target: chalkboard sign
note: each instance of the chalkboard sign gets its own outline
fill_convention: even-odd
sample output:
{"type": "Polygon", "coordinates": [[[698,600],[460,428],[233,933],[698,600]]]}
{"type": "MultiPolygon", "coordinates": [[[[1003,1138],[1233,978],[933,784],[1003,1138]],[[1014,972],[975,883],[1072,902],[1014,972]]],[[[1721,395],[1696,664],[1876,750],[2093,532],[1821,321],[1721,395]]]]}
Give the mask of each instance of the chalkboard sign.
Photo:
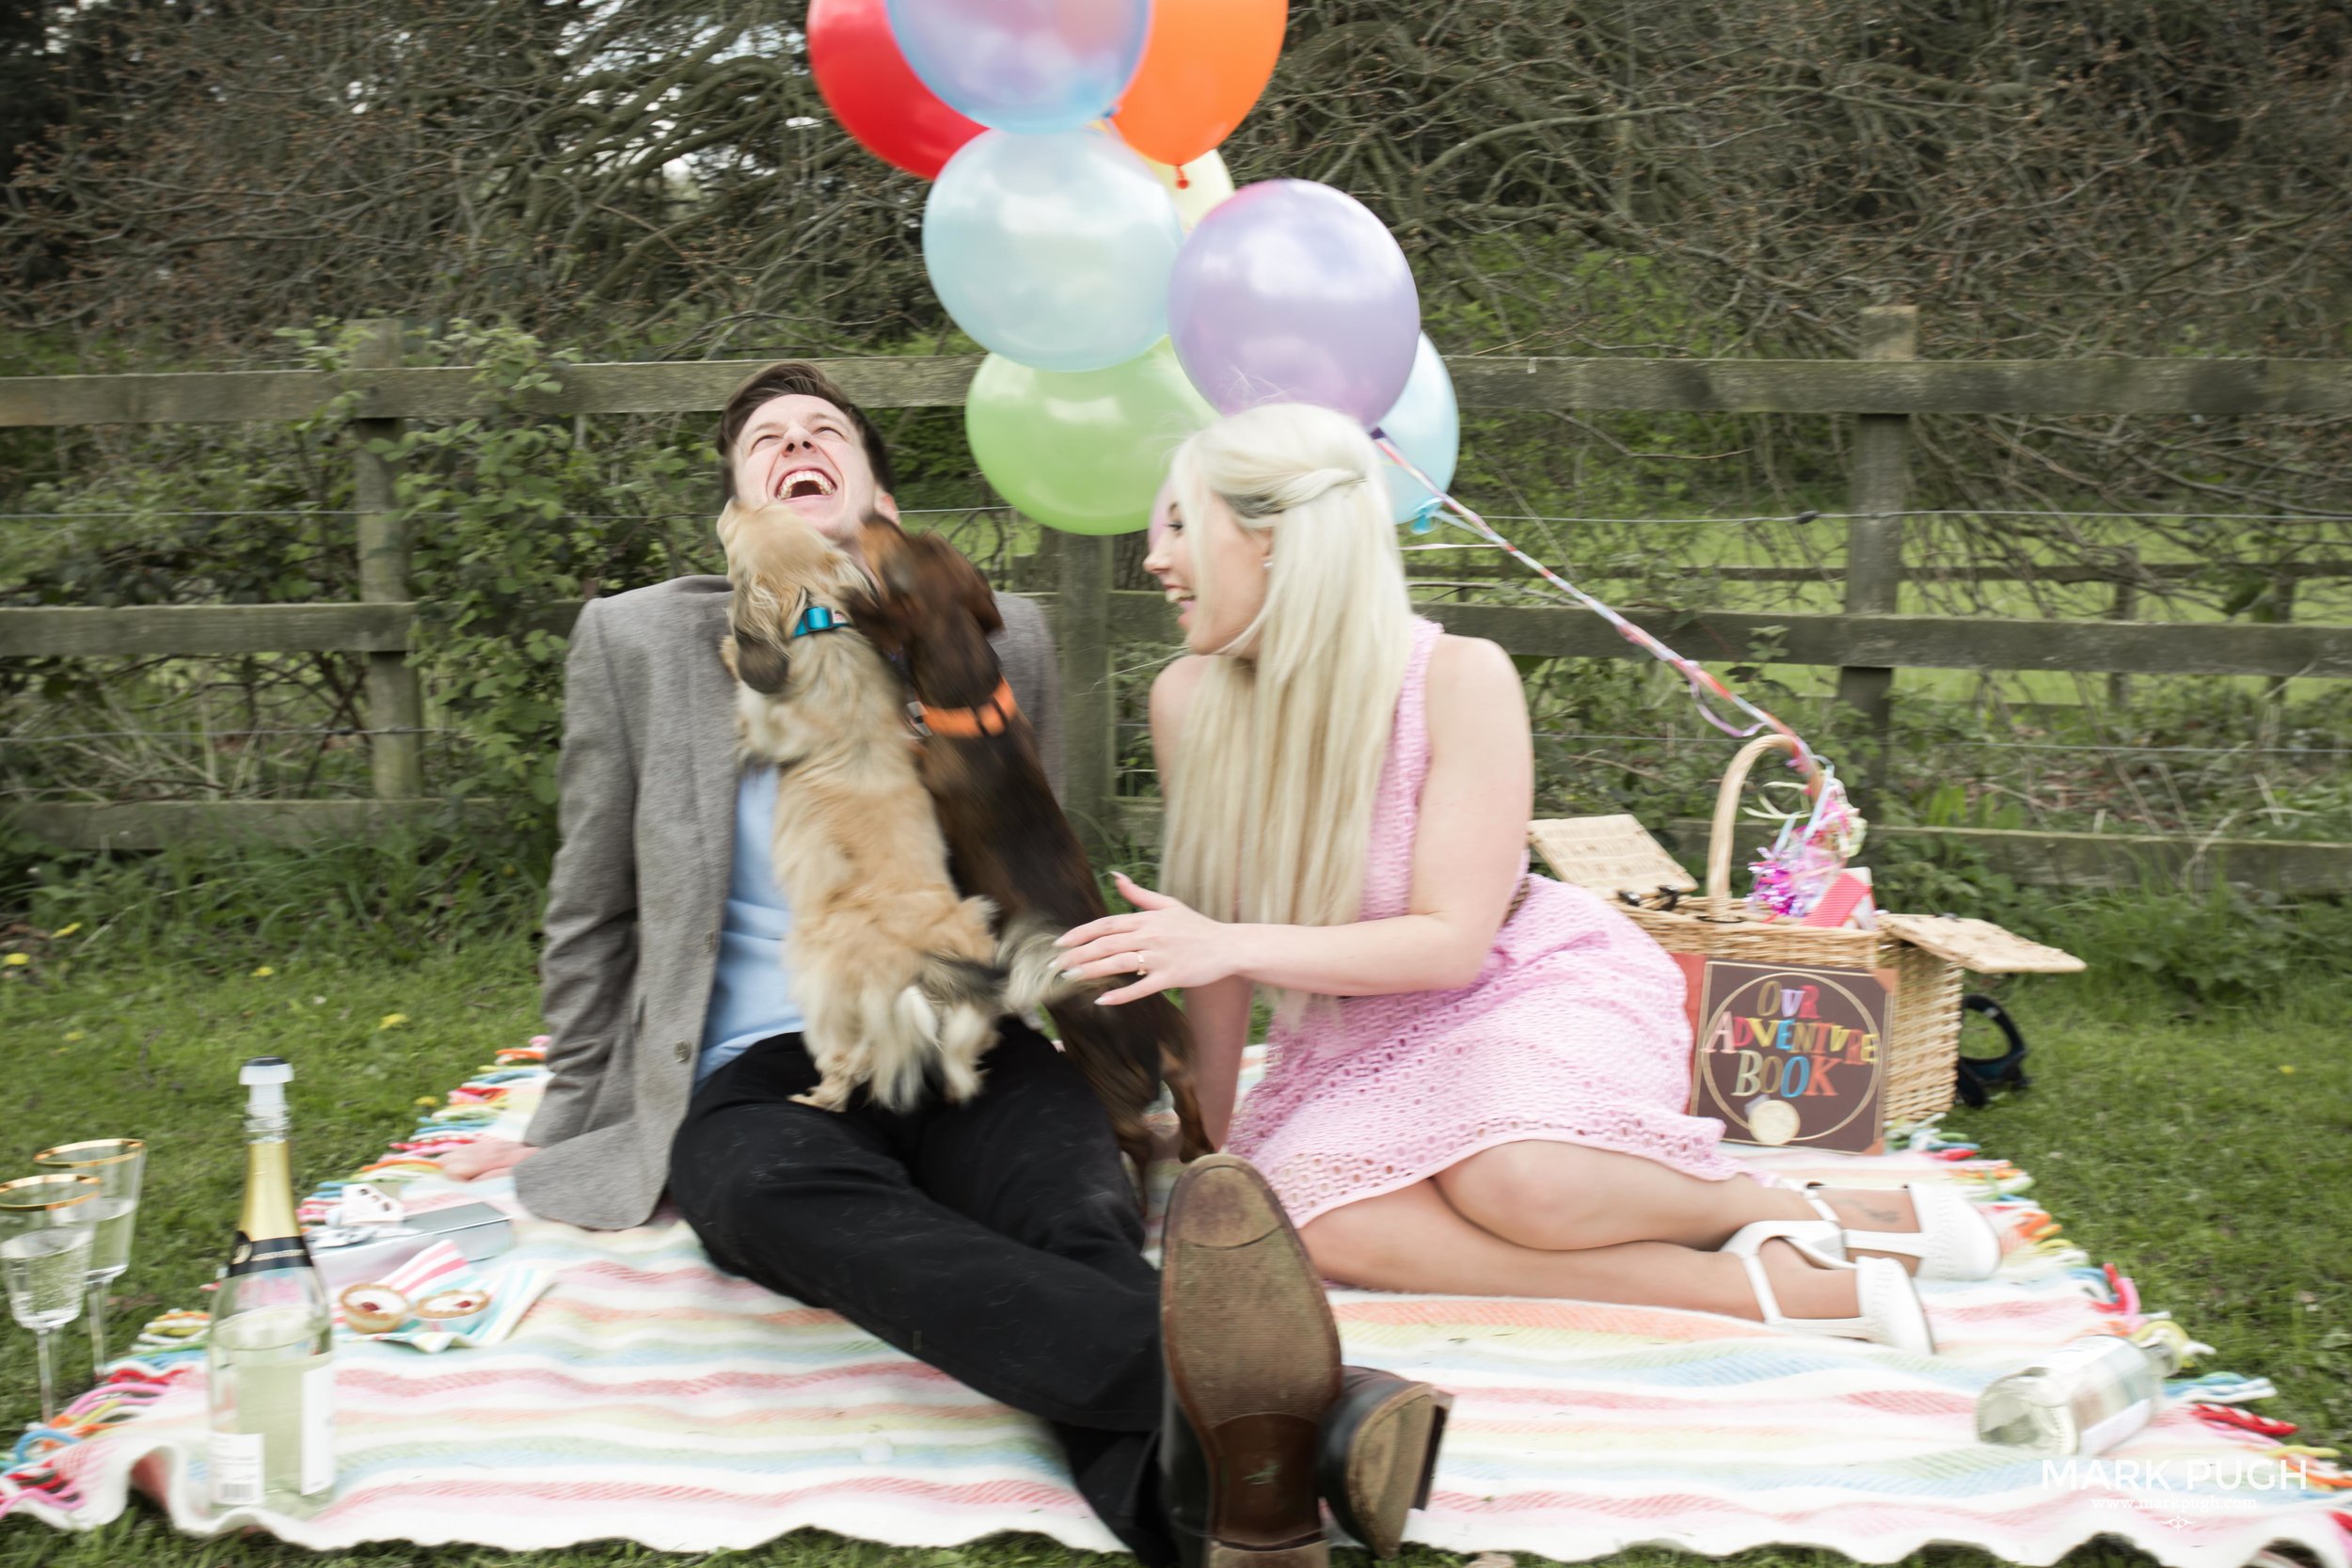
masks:
{"type": "Polygon", "coordinates": [[[1873,1154],[1883,1148],[1883,1085],[1895,972],[1752,963],[1677,954],[1686,974],[1694,1041],[1691,1114],[1719,1118],[1729,1141],[1766,1147],[1799,1147],[1873,1154]]]}

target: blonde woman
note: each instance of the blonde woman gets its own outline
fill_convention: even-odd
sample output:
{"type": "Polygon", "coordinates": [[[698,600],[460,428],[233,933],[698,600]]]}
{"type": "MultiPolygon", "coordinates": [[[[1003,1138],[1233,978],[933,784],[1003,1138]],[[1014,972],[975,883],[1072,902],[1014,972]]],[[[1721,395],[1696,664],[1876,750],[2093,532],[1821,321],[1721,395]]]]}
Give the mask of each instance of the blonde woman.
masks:
{"type": "Polygon", "coordinates": [[[1515,667],[1493,643],[1448,635],[1413,613],[1373,446],[1349,420],[1319,408],[1274,404],[1230,417],[1184,443],[1171,464],[1171,502],[1148,564],[1175,604],[1189,650],[1155,681],[1150,711],[1168,810],[1163,893],[1120,881],[1136,911],[1090,923],[1065,937],[1070,969],[1088,977],[1132,976],[1104,1004],[1182,987],[1199,1041],[1200,1095],[1213,1134],[1264,1171],[1327,1277],[1370,1289],[1558,1297],[1705,1310],[1931,1354],[1933,1344],[1908,1274],[1981,1278],[1998,1265],[1999,1242],[1985,1219],[1947,1189],[1799,1190],[1748,1175],[1719,1148],[1721,1122],[1685,1115],[1691,1044],[1679,970],[1649,939],[1596,895],[1529,874],[1524,837],[1534,792],[1530,723],[1515,667]],[[1235,1082],[1255,991],[1277,1003],[1267,1074],[1235,1114],[1235,1082]]]}

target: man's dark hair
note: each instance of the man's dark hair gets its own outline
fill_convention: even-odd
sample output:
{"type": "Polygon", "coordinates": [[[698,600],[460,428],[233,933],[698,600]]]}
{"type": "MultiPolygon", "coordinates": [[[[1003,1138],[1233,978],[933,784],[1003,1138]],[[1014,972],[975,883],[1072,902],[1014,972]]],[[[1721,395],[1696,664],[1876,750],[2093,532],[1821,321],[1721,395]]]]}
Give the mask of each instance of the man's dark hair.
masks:
{"type": "Polygon", "coordinates": [[[882,435],[870,418],[818,369],[803,361],[784,361],[765,367],[744,381],[731,395],[723,408],[717,437],[722,501],[734,501],[733,445],[755,412],[764,404],[779,396],[797,394],[819,398],[840,409],[856,428],[880,493],[895,492],[895,477],[882,435]]]}

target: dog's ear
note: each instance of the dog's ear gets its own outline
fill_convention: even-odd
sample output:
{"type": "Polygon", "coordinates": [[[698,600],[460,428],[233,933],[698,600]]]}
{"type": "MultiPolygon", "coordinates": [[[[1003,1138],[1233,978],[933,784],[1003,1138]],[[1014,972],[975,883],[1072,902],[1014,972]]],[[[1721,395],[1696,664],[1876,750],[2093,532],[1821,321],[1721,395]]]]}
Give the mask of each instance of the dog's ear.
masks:
{"type": "Polygon", "coordinates": [[[911,543],[926,556],[926,565],[930,569],[935,596],[943,587],[955,602],[976,620],[985,633],[1000,630],[1003,623],[991,590],[977,567],[938,532],[914,536],[911,543]]]}
{"type": "Polygon", "coordinates": [[[784,689],[789,675],[789,658],[784,648],[777,643],[738,632],[732,641],[732,656],[729,662],[739,679],[747,687],[764,696],[774,696],[784,689]]]}
{"type": "Polygon", "coordinates": [[[1002,629],[1003,622],[993,590],[977,567],[965,557],[943,541],[942,546],[961,602],[985,633],[993,634],[1002,629]]]}
{"type": "Polygon", "coordinates": [[[869,562],[884,562],[900,553],[910,538],[896,520],[877,510],[866,513],[860,522],[860,549],[869,562]]]}
{"type": "Polygon", "coordinates": [[[964,603],[984,632],[992,635],[1001,630],[1004,624],[993,591],[978,572],[967,563],[964,589],[964,603]]]}

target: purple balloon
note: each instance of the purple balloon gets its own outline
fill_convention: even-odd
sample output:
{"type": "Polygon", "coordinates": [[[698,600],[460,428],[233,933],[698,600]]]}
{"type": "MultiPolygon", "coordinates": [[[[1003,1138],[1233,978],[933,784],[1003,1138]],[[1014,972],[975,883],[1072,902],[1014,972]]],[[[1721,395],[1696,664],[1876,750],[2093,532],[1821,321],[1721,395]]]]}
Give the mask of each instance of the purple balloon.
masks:
{"type": "Polygon", "coordinates": [[[1421,329],[1416,286],[1405,256],[1380,219],[1350,196],[1313,182],[1284,180],[1250,184],[1201,218],[1176,260],[1168,296],[1171,335],[1179,361],[1201,395],[1223,413],[1274,401],[1309,403],[1349,414],[1370,429],[1397,401],[1411,375],[1421,329]]]}
{"type": "Polygon", "coordinates": [[[1012,133],[1038,134],[1074,129],[1111,114],[1139,67],[1150,26],[1151,0],[885,0],[890,30],[919,81],[952,108],[986,126],[1012,133]]]}

